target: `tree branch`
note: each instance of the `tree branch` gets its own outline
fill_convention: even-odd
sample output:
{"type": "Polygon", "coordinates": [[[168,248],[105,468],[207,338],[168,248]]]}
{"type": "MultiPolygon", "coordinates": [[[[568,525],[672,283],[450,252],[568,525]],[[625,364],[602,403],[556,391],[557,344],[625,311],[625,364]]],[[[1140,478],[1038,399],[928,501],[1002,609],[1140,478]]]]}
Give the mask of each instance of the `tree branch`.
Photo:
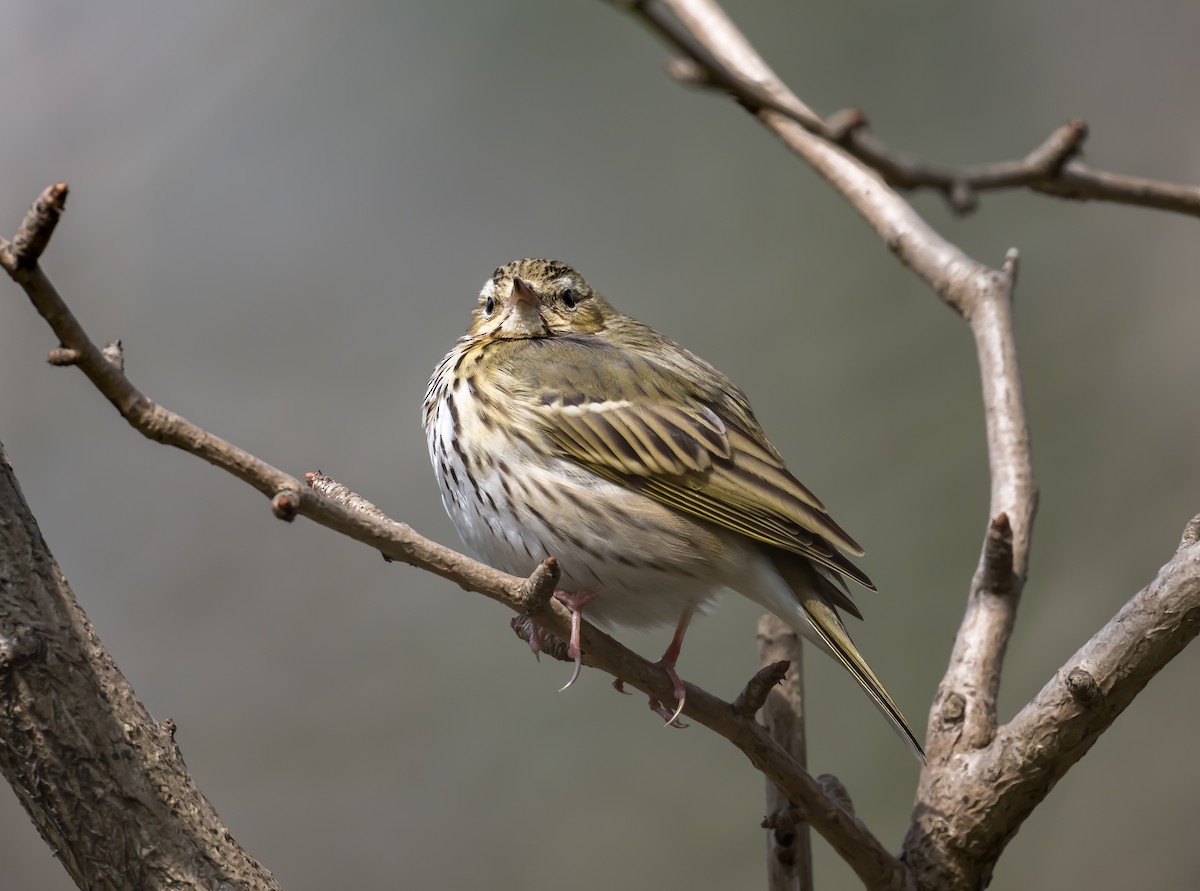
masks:
{"type": "MultiPolygon", "coordinates": [[[[790,669],[766,693],[763,720],[768,733],[802,765],[807,765],[803,679],[802,645],[799,635],[776,615],[766,613],[758,619],[757,636],[763,673],[781,666],[790,669]]],[[[767,782],[766,809],[768,817],[764,824],[768,831],[768,891],[809,891],[814,887],[811,840],[807,824],[799,817],[787,796],[772,783],[767,782]]]]}
{"type": "Polygon", "coordinates": [[[903,190],[932,189],[939,192],[956,213],[969,213],[977,207],[980,192],[1024,187],[1047,195],[1072,200],[1102,200],[1200,217],[1200,187],[1118,174],[1093,168],[1076,159],[1089,133],[1085,121],[1072,120],[1058,128],[1023,159],[959,168],[941,166],[910,159],[890,148],[870,131],[866,114],[859,109],[845,109],[823,119],[794,96],[752,76],[740,64],[729,64],[697,35],[709,30],[714,19],[705,13],[690,17],[679,9],[687,4],[662,3],[678,17],[678,21],[652,0],[611,0],[615,5],[635,11],[667,44],[684,55],[669,62],[667,71],[674,78],[689,85],[726,91],[755,115],[768,110],[786,116],[813,134],[844,148],[852,156],[879,172],[889,186],[903,190]]]}
{"type": "Polygon", "coordinates": [[[1060,668],[1039,693],[983,748],[959,750],[946,770],[924,773],[912,824],[905,842],[904,858],[921,888],[982,888],[990,882],[993,866],[1023,821],[1072,765],[1078,762],[1148,682],[1200,632],[1200,544],[1186,540],[1150,585],[1142,590],[1060,668]],[[934,804],[954,799],[955,807],[939,807],[934,804]],[[942,790],[925,788],[940,783],[942,790]]]}
{"type": "Polygon", "coordinates": [[[278,888],[272,876],[239,846],[189,776],[174,738],[174,723],[153,720],[95,634],[41,535],[18,485],[6,452],[0,445],[0,768],[37,828],[75,883],[87,889],[165,888],[223,888],[265,891],[278,888]]]}
{"type": "MultiPolygon", "coordinates": [[[[0,241],[0,264],[24,290],[65,348],[74,352],[74,362],[129,423],[144,436],[195,455],[238,477],[271,499],[276,515],[288,519],[299,514],[382,552],[389,559],[401,561],[449,579],[465,589],[485,595],[534,620],[563,640],[569,635],[570,615],[564,606],[545,594],[552,589],[556,566],[551,560],[536,567],[529,580],[509,576],[420,535],[406,525],[389,520],[381,511],[345,487],[317,474],[310,474],[311,487],[150,401],[92,342],[39,266],[23,264],[7,242],[0,241]]],[[[688,684],[685,715],[727,739],[794,802],[800,815],[830,843],[870,888],[911,889],[908,873],[857,818],[842,808],[753,718],[698,687],[688,684]]],[[[583,663],[606,672],[656,699],[667,701],[673,697],[673,684],[661,667],[638,656],[586,622],[582,630],[583,663]]],[[[46,190],[22,225],[37,227],[40,206],[48,201],[61,211],[68,191],[64,183],[46,190]]]]}

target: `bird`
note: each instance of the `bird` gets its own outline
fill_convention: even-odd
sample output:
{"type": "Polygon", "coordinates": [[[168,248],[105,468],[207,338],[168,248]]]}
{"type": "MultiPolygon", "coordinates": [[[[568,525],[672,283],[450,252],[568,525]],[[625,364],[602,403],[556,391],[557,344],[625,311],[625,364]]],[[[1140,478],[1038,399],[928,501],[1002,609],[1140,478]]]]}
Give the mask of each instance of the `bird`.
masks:
{"type": "Polygon", "coordinates": [[[746,395],[716,368],[654,329],[618,311],[571,266],[550,259],[520,259],[497,268],[480,292],[467,330],[432,373],[422,409],[428,447],[444,506],[463,542],[488,564],[522,576],[549,555],[562,567],[556,597],[572,611],[572,631],[568,652],[575,661],[574,683],[581,663],[580,626],[583,615],[603,627],[676,628],[660,663],[672,683],[677,709],[657,708],[674,725],[685,706],[686,688],[675,669],[686,631],[695,614],[707,612],[725,589],[740,593],[775,615],[845,667],[920,761],[925,760],[921,744],[894,701],[851,640],[838,610],[862,619],[845,579],[874,591],[872,580],[845,555],[862,556],[863,549],[829,514],[821,501],[791,473],[756,419],[746,395]]]}

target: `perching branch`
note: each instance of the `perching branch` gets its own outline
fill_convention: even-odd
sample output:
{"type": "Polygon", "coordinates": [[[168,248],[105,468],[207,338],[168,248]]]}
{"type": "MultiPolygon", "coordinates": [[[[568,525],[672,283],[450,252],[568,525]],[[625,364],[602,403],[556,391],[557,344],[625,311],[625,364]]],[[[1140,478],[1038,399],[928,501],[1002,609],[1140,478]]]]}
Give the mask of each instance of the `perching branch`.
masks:
{"type": "MultiPolygon", "coordinates": [[[[384,556],[434,573],[499,602],[528,617],[563,640],[569,635],[569,612],[551,596],[558,571],[552,558],[535,568],[529,580],[512,577],[419,535],[407,525],[390,520],[371,503],[325,476],[308,474],[308,485],[150,401],[90,339],[44,273],[17,244],[0,240],[0,264],[24,290],[82,372],[140,434],[197,456],[247,482],[272,500],[273,513],[287,521],[302,515],[381,552],[384,556]]],[[[798,813],[831,844],[871,888],[911,889],[906,870],[852,813],[845,811],[749,714],[689,683],[684,714],[729,740],[796,805],[798,813]]],[[[585,664],[608,673],[652,697],[666,702],[673,697],[673,686],[664,671],[585,622],[582,637],[585,664]]],[[[21,227],[35,234],[26,242],[44,247],[50,236],[39,233],[56,223],[68,196],[65,183],[48,188],[30,211],[21,227]]],[[[72,705],[65,705],[61,713],[72,714],[72,705]]]]}
{"type": "Polygon", "coordinates": [[[956,213],[965,214],[977,209],[980,192],[1024,187],[1051,196],[1080,201],[1098,200],[1156,209],[1200,217],[1200,187],[1124,175],[1091,167],[1078,159],[1088,135],[1087,123],[1075,119],[1061,126],[1022,159],[954,169],[908,158],[893,150],[871,132],[865,112],[848,108],[823,119],[794,96],[777,89],[778,84],[760,81],[735,64],[729,65],[700,38],[698,28],[705,29],[712,20],[701,10],[699,17],[689,20],[675,4],[664,2],[661,6],[652,0],[611,0],[616,5],[634,10],[664,41],[683,55],[668,62],[668,74],[685,84],[728,92],[752,113],[772,111],[791,119],[809,132],[839,146],[879,173],[890,187],[903,190],[932,189],[939,192],[956,213]]]}

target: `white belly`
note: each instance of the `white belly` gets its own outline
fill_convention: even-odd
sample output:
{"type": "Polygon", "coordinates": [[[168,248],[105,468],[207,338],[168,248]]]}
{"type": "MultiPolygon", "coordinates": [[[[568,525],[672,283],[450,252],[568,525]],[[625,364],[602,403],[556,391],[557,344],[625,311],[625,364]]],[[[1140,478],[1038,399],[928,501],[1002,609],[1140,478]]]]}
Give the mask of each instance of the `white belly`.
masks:
{"type": "Polygon", "coordinates": [[[477,450],[471,431],[476,422],[459,405],[460,436],[456,439],[450,412],[438,407],[427,432],[431,456],[445,507],[463,541],[485,562],[512,575],[526,576],[546,556],[556,556],[562,568],[561,589],[571,591],[589,590],[599,595],[587,606],[586,617],[601,624],[635,627],[673,626],[688,606],[704,610],[720,592],[729,552],[719,533],[640,494],[603,479],[564,459],[535,459],[525,444],[512,440],[512,448],[500,455],[477,450]]]}

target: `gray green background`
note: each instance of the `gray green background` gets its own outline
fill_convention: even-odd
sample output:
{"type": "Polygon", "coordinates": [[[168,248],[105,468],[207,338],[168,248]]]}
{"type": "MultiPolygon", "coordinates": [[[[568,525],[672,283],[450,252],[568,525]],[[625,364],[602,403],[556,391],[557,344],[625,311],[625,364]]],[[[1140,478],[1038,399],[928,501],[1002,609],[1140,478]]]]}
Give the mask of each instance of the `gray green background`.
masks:
{"type": "MultiPolygon", "coordinates": [[[[869,552],[863,564],[882,591],[862,594],[856,641],[919,728],[951,646],[987,517],[985,450],[974,353],[965,326],[915,279],[829,189],[729,100],[684,90],[662,76],[663,50],[636,21],[595,0],[466,3],[7,2],[0,39],[5,121],[0,138],[0,229],[10,233],[41,187],[65,178],[73,194],[44,266],[95,338],[125,340],[128,372],[149,396],[292,473],[321,467],[434,539],[456,544],[429,471],[418,411],[430,370],[463,329],[476,291],[498,263],[534,254],[571,261],[616,304],[711,359],[747,391],[776,446],[869,552]]],[[[285,526],[254,491],[198,460],[148,442],[129,429],[78,373],[44,364],[53,337],[15,286],[0,283],[0,433],[47,539],[101,636],[156,718],[174,718],[185,761],[233,833],[288,888],[758,888],[764,879],[761,780],[737,751],[704,730],[664,731],[639,698],[618,697],[595,671],[564,695],[565,665],[534,661],[497,606],[302,521],[285,526]]],[[[1200,510],[1195,219],[1018,193],[986,198],[980,214],[956,221],[934,195],[914,199],[926,218],[980,259],[997,264],[1011,245],[1023,251],[1017,321],[1042,499],[1028,584],[1004,679],[1001,716],[1007,718],[1170,557],[1186,520],[1200,510]]],[[[927,159],[960,164],[1019,156],[1071,116],[1091,123],[1089,160],[1102,168],[1200,182],[1199,5],[1174,2],[730,3],[727,9],[799,95],[823,112],[858,104],[889,143],[927,159]]],[[[1195,825],[1198,648],[1168,666],[1022,828],[996,872],[994,888],[1190,888],[1200,881],[1195,825]]],[[[843,779],[861,816],[895,850],[903,834],[918,769],[854,684],[826,659],[809,658],[811,768],[843,779]]],[[[732,600],[692,632],[680,666],[685,678],[731,697],[755,668],[754,607],[732,600]]],[[[70,883],[9,792],[0,790],[0,887],[66,889],[70,883]]],[[[817,840],[821,887],[854,887],[854,876],[817,840]]],[[[656,657],[667,635],[623,635],[627,644],[656,657]]]]}

